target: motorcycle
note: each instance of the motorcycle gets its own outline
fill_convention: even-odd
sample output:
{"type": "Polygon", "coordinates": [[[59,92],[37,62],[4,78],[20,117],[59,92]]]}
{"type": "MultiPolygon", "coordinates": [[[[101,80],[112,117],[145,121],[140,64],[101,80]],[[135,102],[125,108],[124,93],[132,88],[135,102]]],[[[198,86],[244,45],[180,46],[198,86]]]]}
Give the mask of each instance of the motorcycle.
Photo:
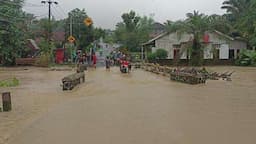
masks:
{"type": "Polygon", "coordinates": [[[131,70],[131,66],[129,62],[127,61],[123,61],[119,62],[121,63],[120,67],[120,71],[123,73],[129,73],[131,70]]]}

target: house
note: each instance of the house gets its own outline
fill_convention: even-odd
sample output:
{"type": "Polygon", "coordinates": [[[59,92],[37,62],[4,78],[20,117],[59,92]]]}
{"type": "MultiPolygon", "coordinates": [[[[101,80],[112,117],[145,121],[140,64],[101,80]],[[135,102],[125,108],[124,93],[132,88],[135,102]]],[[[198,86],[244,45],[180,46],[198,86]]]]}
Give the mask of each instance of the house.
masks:
{"type": "Polygon", "coordinates": [[[39,46],[38,46],[36,41],[32,39],[27,39],[27,46],[29,49],[28,54],[27,52],[27,56],[24,57],[34,57],[38,54],[40,50],[39,46]]]}
{"type": "Polygon", "coordinates": [[[57,32],[53,32],[52,35],[52,39],[54,42],[58,42],[61,43],[65,42],[65,32],[63,31],[55,31],[57,32]]]}
{"type": "MultiPolygon", "coordinates": [[[[201,44],[203,45],[204,49],[204,59],[218,59],[222,60],[235,59],[237,58],[240,51],[247,48],[247,43],[241,38],[233,38],[218,31],[215,31],[211,32],[206,32],[203,38],[202,37],[201,44]]],[[[142,45],[142,51],[145,51],[144,52],[148,50],[152,52],[156,51],[158,49],[165,49],[168,53],[168,59],[175,59],[178,57],[181,59],[189,59],[188,50],[188,43],[192,43],[193,37],[193,36],[194,35],[185,33],[183,34],[173,33],[169,33],[165,32],[143,44],[142,45]]]]}

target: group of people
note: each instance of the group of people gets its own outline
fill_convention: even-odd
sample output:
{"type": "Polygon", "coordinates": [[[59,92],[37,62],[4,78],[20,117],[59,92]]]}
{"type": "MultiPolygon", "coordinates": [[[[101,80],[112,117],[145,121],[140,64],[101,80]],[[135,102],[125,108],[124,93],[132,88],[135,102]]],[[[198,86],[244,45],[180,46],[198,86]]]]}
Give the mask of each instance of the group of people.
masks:
{"type": "Polygon", "coordinates": [[[96,68],[97,58],[95,53],[91,54],[93,55],[89,55],[86,53],[82,53],[82,51],[77,51],[77,54],[75,62],[78,64],[88,64],[90,66],[94,66],[92,67],[96,68]]]}
{"type": "Polygon", "coordinates": [[[123,53],[120,51],[113,51],[111,54],[114,64],[115,65],[120,65],[121,63],[120,64],[121,60],[127,59],[125,60],[128,60],[127,55],[126,57],[125,53],[123,53]]]}
{"type": "MultiPolygon", "coordinates": [[[[130,70],[130,64],[127,56],[119,51],[120,52],[115,52],[111,54],[112,55],[106,57],[105,62],[106,69],[109,70],[112,65],[129,67],[130,70]]],[[[95,53],[92,53],[92,55],[90,55],[86,53],[82,53],[82,51],[78,49],[75,60],[76,64],[84,64],[96,68],[97,58],[95,53]]]]}
{"type": "Polygon", "coordinates": [[[129,58],[124,54],[120,52],[115,52],[113,53],[112,53],[111,57],[109,56],[107,56],[105,62],[107,71],[108,70],[109,70],[111,65],[121,66],[120,67],[121,72],[122,70],[123,69],[127,69],[127,71],[131,70],[131,66],[129,60],[129,58]]]}

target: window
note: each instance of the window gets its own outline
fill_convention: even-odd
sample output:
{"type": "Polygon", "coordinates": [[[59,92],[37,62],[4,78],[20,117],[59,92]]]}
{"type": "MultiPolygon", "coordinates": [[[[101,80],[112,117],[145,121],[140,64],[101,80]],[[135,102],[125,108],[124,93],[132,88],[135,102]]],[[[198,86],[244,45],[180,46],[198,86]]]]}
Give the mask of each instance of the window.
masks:
{"type": "Polygon", "coordinates": [[[213,48],[215,49],[219,49],[221,46],[221,44],[213,44],[213,48]]]}
{"type": "Polygon", "coordinates": [[[178,49],[176,48],[181,48],[181,45],[179,44],[174,44],[173,46],[174,50],[175,48],[178,49]]]}

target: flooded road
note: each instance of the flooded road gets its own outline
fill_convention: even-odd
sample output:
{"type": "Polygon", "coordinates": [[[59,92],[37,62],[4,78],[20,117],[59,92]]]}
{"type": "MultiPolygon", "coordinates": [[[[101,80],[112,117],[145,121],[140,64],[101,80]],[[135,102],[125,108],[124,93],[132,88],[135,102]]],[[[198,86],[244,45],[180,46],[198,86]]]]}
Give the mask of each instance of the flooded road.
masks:
{"type": "MultiPolygon", "coordinates": [[[[205,144],[256,144],[256,68],[222,67],[212,67],[211,69],[219,72],[236,70],[232,82],[221,81],[209,81],[204,85],[196,85],[194,86],[173,82],[167,78],[139,70],[135,70],[130,74],[121,74],[116,67],[109,72],[103,69],[91,70],[86,73],[86,83],[81,85],[70,92],[62,92],[60,87],[47,88],[52,95],[57,95],[58,99],[71,98],[54,105],[32,122],[26,125],[21,132],[9,140],[9,144],[98,144],[205,144]]],[[[53,80],[57,75],[61,76],[65,74],[56,72],[49,74],[53,80]]],[[[38,86],[34,86],[35,93],[38,86]]]]}

